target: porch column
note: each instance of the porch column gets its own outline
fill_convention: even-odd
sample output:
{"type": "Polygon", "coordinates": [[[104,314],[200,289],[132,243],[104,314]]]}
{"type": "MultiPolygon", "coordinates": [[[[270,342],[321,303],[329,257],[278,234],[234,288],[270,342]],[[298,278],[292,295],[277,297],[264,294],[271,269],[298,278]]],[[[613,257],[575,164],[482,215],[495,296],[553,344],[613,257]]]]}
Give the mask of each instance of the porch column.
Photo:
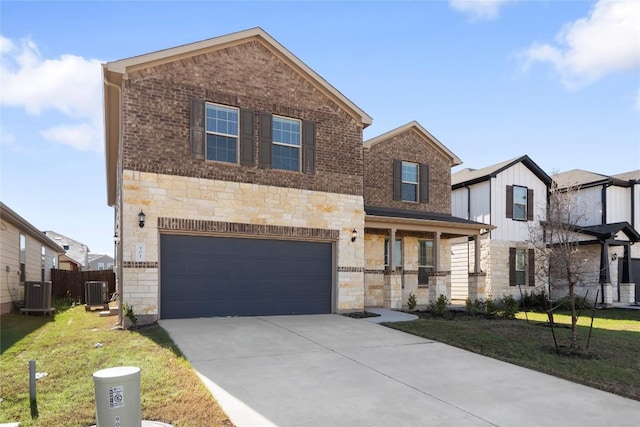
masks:
{"type": "Polygon", "coordinates": [[[434,252],[434,273],[436,273],[436,276],[440,269],[440,253],[441,247],[440,249],[441,232],[436,232],[435,235],[434,245],[436,250],[434,252]]]}
{"type": "Polygon", "coordinates": [[[392,273],[396,270],[395,249],[395,240],[396,228],[391,228],[389,234],[389,268],[392,273]]]}
{"type": "Polygon", "coordinates": [[[481,256],[481,248],[480,235],[478,234],[474,236],[474,257],[475,261],[474,266],[474,274],[477,274],[481,272],[480,264],[481,256]]]}
{"type": "Polygon", "coordinates": [[[622,264],[622,279],[620,284],[619,282],[619,301],[622,303],[635,303],[635,286],[634,279],[631,275],[630,264],[630,254],[629,245],[625,244],[624,248],[624,252],[622,264]]]}
{"type": "Polygon", "coordinates": [[[609,264],[608,245],[608,241],[601,241],[600,273],[599,277],[599,281],[601,286],[601,304],[606,307],[607,306],[611,306],[613,301],[612,296],[612,291],[610,279],[609,264]]]}
{"type": "Polygon", "coordinates": [[[384,297],[383,306],[387,308],[396,309],[402,308],[402,278],[401,273],[396,271],[395,248],[395,241],[396,229],[392,228],[389,232],[389,251],[388,255],[389,259],[389,270],[385,273],[383,281],[384,297]]]}

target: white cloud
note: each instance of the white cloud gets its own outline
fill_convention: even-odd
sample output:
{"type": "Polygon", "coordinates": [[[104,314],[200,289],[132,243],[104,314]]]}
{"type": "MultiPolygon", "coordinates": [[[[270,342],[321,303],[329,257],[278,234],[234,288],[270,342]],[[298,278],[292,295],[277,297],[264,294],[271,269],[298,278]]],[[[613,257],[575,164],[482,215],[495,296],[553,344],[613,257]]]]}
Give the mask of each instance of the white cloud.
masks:
{"type": "Polygon", "coordinates": [[[636,68],[640,66],[640,2],[620,0],[599,0],[592,8],[588,17],[565,24],[556,37],[556,44],[534,44],[522,53],[526,68],[537,62],[551,64],[559,74],[566,88],[575,89],[591,84],[609,74],[636,68]]]}
{"type": "Polygon", "coordinates": [[[512,0],[449,0],[449,4],[451,8],[457,11],[468,15],[473,21],[490,20],[498,17],[500,8],[505,4],[512,0]]]}
{"type": "Polygon", "coordinates": [[[8,131],[2,126],[0,124],[0,145],[9,146],[13,146],[16,144],[16,140],[15,135],[8,131]]]}
{"type": "Polygon", "coordinates": [[[0,35],[0,106],[24,108],[30,115],[40,115],[47,111],[55,111],[61,113],[75,123],[64,123],[40,133],[48,139],[72,146],[82,150],[93,150],[98,151],[102,149],[102,108],[101,61],[72,55],[62,55],[56,59],[43,59],[35,43],[29,40],[22,40],[17,43],[0,35]],[[83,137],[79,132],[86,132],[83,137]]]}

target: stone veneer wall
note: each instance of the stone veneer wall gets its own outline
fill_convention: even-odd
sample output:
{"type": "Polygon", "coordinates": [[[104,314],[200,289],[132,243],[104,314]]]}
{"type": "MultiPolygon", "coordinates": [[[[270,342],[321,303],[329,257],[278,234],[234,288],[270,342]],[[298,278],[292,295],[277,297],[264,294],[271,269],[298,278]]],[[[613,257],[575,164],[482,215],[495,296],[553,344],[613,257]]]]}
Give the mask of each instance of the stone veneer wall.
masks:
{"type": "Polygon", "coordinates": [[[336,297],[335,306],[338,311],[362,310],[364,306],[364,238],[351,242],[351,232],[355,228],[360,236],[364,236],[364,219],[363,200],[360,196],[242,183],[125,170],[123,176],[123,238],[120,244],[123,256],[123,301],[132,305],[136,314],[153,321],[159,315],[159,235],[163,230],[168,231],[179,229],[189,234],[255,235],[262,230],[268,235],[311,240],[332,240],[336,242],[336,297]],[[146,215],[146,226],[139,229],[137,216],[141,209],[146,215]],[[144,245],[144,260],[137,260],[135,252],[138,245],[144,245]]]}
{"type": "MultiPolygon", "coordinates": [[[[395,308],[406,307],[409,296],[412,292],[416,296],[418,308],[424,308],[430,301],[428,284],[418,284],[418,241],[422,239],[433,238],[432,233],[421,233],[420,237],[412,236],[402,232],[397,232],[397,237],[403,239],[403,261],[401,271],[391,277],[385,270],[384,261],[384,243],[387,236],[383,230],[375,230],[367,229],[365,240],[365,306],[370,307],[385,307],[390,308],[390,304],[394,304],[395,308]]],[[[440,262],[442,274],[448,277],[448,282],[450,287],[451,246],[449,239],[442,239],[440,247],[440,262]]]]}

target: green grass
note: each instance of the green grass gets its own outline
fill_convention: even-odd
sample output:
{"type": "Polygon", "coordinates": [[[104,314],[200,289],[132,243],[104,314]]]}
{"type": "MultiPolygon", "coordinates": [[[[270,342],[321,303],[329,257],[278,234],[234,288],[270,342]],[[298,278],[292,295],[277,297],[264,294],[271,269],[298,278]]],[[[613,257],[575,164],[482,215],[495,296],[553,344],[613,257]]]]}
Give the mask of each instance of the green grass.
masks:
{"type": "Polygon", "coordinates": [[[390,323],[386,326],[511,363],[529,368],[640,401],[640,310],[610,310],[597,310],[589,346],[586,350],[590,321],[590,311],[584,311],[578,323],[579,352],[568,352],[570,316],[566,313],[556,314],[553,318],[558,325],[555,330],[561,349],[560,355],[556,352],[546,313],[528,313],[529,323],[525,320],[525,314],[520,312],[515,320],[499,320],[464,317],[459,316],[451,320],[422,318],[411,322],[390,323]]]}
{"type": "Polygon", "coordinates": [[[118,366],[138,366],[141,370],[141,403],[143,419],[162,421],[177,426],[231,426],[232,424],[163,329],[157,325],[133,330],[114,330],[115,317],[99,317],[98,312],[85,312],[83,306],[70,307],[58,305],[55,317],[41,316],[25,316],[15,313],[4,315],[0,318],[0,389],[0,423],[19,421],[22,426],[88,426],[96,423],[95,411],[93,373],[101,369],[118,366]],[[29,398],[29,362],[35,359],[37,372],[45,372],[49,375],[37,381],[37,406],[32,408],[29,398]]]}

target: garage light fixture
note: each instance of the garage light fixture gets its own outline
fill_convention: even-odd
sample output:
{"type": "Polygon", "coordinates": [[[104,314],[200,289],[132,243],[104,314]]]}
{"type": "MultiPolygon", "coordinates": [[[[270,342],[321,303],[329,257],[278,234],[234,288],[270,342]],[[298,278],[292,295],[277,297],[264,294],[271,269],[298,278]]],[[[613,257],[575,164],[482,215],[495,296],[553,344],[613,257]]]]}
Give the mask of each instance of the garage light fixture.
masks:
{"type": "Polygon", "coordinates": [[[142,210],[141,210],[139,214],[138,215],[139,227],[142,228],[144,227],[145,223],[145,218],[146,216],[142,210]]]}
{"type": "Polygon", "coordinates": [[[357,238],[358,234],[356,229],[354,228],[352,232],[352,234],[351,241],[354,242],[357,238]]]}

